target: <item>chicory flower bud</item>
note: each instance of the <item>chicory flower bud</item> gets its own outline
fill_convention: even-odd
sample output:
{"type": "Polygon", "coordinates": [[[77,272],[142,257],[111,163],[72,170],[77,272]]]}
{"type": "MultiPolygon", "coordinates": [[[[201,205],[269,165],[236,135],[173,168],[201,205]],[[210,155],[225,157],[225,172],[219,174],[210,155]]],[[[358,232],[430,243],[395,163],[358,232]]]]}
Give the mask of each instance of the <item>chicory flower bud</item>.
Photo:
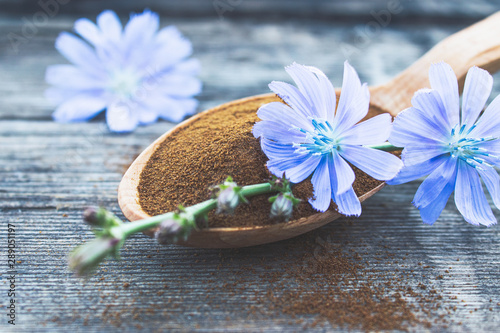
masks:
{"type": "Polygon", "coordinates": [[[233,214],[240,201],[239,195],[235,191],[234,187],[229,187],[220,192],[218,196],[217,209],[217,213],[233,214]]]}
{"type": "Polygon", "coordinates": [[[292,192],[282,192],[277,195],[270,198],[269,201],[272,203],[270,215],[271,218],[275,217],[277,218],[281,218],[287,221],[292,217],[293,209],[296,205],[298,205],[301,200],[294,197],[292,192]]]}
{"type": "Polygon", "coordinates": [[[122,224],[122,221],[112,213],[101,207],[99,208],[93,207],[89,207],[84,211],[83,216],[83,220],[92,227],[96,227],[106,229],[122,224]]]}
{"type": "Polygon", "coordinates": [[[116,256],[121,245],[120,239],[111,237],[99,237],[77,248],[69,255],[69,268],[79,276],[83,276],[87,275],[95,269],[107,256],[112,255],[116,256]]]}
{"type": "Polygon", "coordinates": [[[180,239],[187,240],[192,230],[196,228],[196,219],[194,215],[190,212],[186,210],[183,206],[179,206],[178,212],[174,213],[173,217],[167,219],[160,223],[158,230],[155,233],[155,237],[159,244],[163,244],[163,245],[175,243],[180,239]]]}
{"type": "Polygon", "coordinates": [[[228,177],[223,184],[215,186],[215,189],[218,190],[217,197],[217,208],[216,213],[232,214],[241,201],[247,203],[248,201],[241,193],[241,187],[232,181],[232,177],[228,177]]]}
{"type": "Polygon", "coordinates": [[[293,211],[293,203],[292,201],[286,194],[280,193],[276,198],[271,207],[271,217],[283,218],[286,222],[287,221],[291,218],[293,211]]]}
{"type": "Polygon", "coordinates": [[[159,244],[165,244],[163,245],[175,243],[179,238],[179,236],[183,229],[179,221],[174,218],[165,220],[161,223],[158,229],[155,233],[155,237],[159,244]]]}

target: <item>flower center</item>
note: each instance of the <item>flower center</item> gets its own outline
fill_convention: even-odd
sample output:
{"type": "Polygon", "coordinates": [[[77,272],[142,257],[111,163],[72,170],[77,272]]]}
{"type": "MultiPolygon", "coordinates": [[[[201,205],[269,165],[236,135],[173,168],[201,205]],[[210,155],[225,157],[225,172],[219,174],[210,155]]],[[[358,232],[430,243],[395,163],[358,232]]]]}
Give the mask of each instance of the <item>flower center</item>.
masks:
{"type": "Polygon", "coordinates": [[[328,121],[321,119],[310,119],[315,130],[311,131],[305,130],[301,128],[294,128],[301,132],[306,134],[306,142],[298,144],[294,142],[293,146],[299,148],[295,151],[298,153],[305,154],[307,153],[316,155],[320,155],[330,153],[334,150],[339,150],[339,140],[334,137],[334,129],[328,121]]]}
{"type": "Polygon", "coordinates": [[[140,83],[140,79],[137,74],[133,71],[129,69],[124,69],[120,70],[117,70],[111,74],[110,78],[109,89],[114,93],[119,96],[123,98],[131,98],[137,91],[139,87],[140,83]]]}
{"type": "Polygon", "coordinates": [[[498,158],[497,156],[489,154],[487,149],[477,146],[482,143],[499,139],[494,137],[476,138],[469,137],[470,133],[475,127],[474,124],[469,130],[465,131],[466,125],[462,125],[459,129],[459,125],[456,125],[451,132],[451,138],[448,147],[450,153],[453,157],[462,159],[471,166],[475,168],[483,169],[484,166],[488,167],[492,167],[494,166],[485,160],[485,157],[498,158]]]}

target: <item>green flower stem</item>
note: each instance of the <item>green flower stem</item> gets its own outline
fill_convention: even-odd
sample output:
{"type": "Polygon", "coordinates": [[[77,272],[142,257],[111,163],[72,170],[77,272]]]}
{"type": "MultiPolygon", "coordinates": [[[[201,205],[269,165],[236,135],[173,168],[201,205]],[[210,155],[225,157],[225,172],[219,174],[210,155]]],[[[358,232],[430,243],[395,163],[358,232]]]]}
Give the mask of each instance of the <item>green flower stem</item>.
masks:
{"type": "Polygon", "coordinates": [[[389,152],[394,151],[402,150],[404,148],[402,147],[397,147],[387,142],[388,143],[386,143],[379,145],[368,145],[364,147],[376,149],[389,152]]]}
{"type": "Polygon", "coordinates": [[[242,189],[240,193],[244,196],[254,196],[256,195],[269,193],[275,191],[274,187],[269,183],[260,183],[262,184],[258,184],[250,185],[242,187],[242,189]]]}
{"type": "MultiPolygon", "coordinates": [[[[136,233],[144,231],[155,227],[165,220],[174,217],[174,212],[170,212],[164,214],[125,224],[110,228],[110,233],[115,237],[123,240],[136,233]]],[[[263,183],[261,184],[250,185],[242,187],[240,194],[246,197],[273,192],[276,191],[270,183],[263,183]]],[[[202,216],[217,206],[217,199],[210,199],[186,208],[186,212],[192,213],[195,217],[202,216]]]]}

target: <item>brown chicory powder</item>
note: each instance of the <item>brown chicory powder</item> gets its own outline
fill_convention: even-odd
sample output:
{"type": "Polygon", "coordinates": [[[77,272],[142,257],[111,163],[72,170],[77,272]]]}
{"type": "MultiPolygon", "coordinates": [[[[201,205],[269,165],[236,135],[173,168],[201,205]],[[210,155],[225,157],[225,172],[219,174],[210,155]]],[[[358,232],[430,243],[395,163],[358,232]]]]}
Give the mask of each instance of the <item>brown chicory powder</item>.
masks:
{"type": "MultiPolygon", "coordinates": [[[[341,244],[340,239],[348,239],[348,235],[327,234],[320,236],[316,235],[315,241],[311,242],[312,234],[297,241],[290,241],[294,248],[300,248],[295,256],[277,259],[272,265],[273,277],[263,274],[259,277],[266,282],[267,290],[255,297],[255,301],[261,305],[265,314],[285,314],[293,318],[315,318],[305,326],[323,325],[328,322],[331,327],[365,331],[365,332],[399,330],[408,331],[413,327],[428,330],[433,326],[437,330],[446,328],[450,321],[445,317],[452,314],[453,308],[444,306],[442,294],[435,289],[435,282],[429,281],[426,287],[420,283],[417,287],[415,281],[422,280],[425,275],[425,269],[409,269],[410,265],[404,263],[405,258],[400,258],[401,263],[394,258],[394,254],[386,242],[380,244],[370,241],[376,250],[368,255],[361,255],[363,247],[362,241],[356,241],[357,251],[347,242],[341,244]],[[373,261],[383,264],[381,269],[373,265],[373,261]]],[[[291,247],[288,253],[294,253],[291,247]]]]}
{"type": "MultiPolygon", "coordinates": [[[[277,96],[250,101],[242,101],[221,106],[217,112],[210,112],[183,127],[179,128],[161,143],[142,171],[138,188],[139,202],[143,210],[151,216],[162,214],[176,209],[179,205],[188,206],[207,200],[210,196],[209,188],[223,182],[229,175],[241,186],[266,182],[271,176],[265,165],[267,158],[260,148],[259,139],[254,138],[251,131],[255,122],[260,120],[255,113],[262,104],[280,100],[277,96]]],[[[277,222],[269,217],[271,205],[268,201],[269,195],[263,195],[250,198],[250,204],[239,205],[233,216],[217,215],[212,211],[209,215],[209,227],[235,227],[271,224],[277,222]]],[[[297,219],[317,213],[307,201],[313,196],[312,182],[308,179],[293,187],[294,196],[303,200],[294,211],[293,218],[297,219]]],[[[356,177],[353,187],[358,197],[382,183],[353,167],[356,177]]],[[[335,209],[333,202],[330,209],[335,209]]],[[[371,113],[378,113],[372,109],[371,113]]]]}

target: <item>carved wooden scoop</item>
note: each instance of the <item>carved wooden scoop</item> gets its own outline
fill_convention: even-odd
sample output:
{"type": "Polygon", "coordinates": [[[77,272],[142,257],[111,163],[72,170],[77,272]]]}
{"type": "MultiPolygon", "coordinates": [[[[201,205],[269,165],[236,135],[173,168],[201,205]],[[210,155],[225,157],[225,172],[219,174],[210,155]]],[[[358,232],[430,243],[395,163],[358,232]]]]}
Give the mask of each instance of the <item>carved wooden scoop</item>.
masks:
{"type": "MultiPolygon", "coordinates": [[[[410,106],[410,102],[414,92],[425,87],[430,87],[428,79],[428,73],[431,63],[444,61],[451,65],[459,79],[461,90],[468,69],[474,65],[486,69],[492,73],[500,69],[500,11],[485,19],[449,37],[438,44],[412,65],[386,84],[370,88],[371,97],[370,109],[389,113],[394,117],[402,110],[410,106]]],[[[244,247],[272,242],[290,238],[320,227],[342,216],[333,210],[286,222],[270,225],[249,227],[211,228],[193,231],[188,241],[178,244],[197,247],[210,248],[244,247]]],[[[232,105],[240,105],[244,103],[249,103],[259,106],[277,99],[274,94],[266,94],[233,101],[205,111],[183,122],[159,138],[146,149],[132,164],[121,181],[118,192],[118,198],[119,204],[125,216],[131,221],[150,217],[147,213],[143,211],[139,203],[137,187],[139,183],[141,173],[148,160],[162,142],[174,132],[189,125],[207,114],[217,112],[232,105]]],[[[359,196],[361,203],[384,187],[384,182],[359,196]]],[[[155,230],[150,230],[145,234],[152,235],[155,230]]]]}

